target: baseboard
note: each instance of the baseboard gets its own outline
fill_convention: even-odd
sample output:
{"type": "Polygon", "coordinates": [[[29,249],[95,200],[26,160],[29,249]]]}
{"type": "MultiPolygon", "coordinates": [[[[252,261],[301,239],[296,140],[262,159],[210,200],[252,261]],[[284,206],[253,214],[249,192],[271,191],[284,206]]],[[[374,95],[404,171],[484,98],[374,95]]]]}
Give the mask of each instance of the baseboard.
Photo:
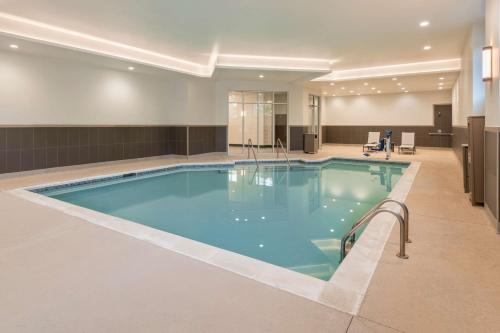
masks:
{"type": "Polygon", "coordinates": [[[499,233],[500,235],[500,222],[496,219],[494,215],[491,211],[486,203],[484,205],[488,218],[492,224],[492,225],[495,229],[498,235],[499,233]]]}

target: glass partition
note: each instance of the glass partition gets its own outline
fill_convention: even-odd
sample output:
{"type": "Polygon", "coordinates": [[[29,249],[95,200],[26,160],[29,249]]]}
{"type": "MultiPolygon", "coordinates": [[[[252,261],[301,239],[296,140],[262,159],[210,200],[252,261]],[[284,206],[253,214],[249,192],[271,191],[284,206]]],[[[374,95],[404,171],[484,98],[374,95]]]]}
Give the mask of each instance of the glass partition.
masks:
{"type": "Polygon", "coordinates": [[[286,150],[287,148],[287,128],[288,96],[287,92],[251,91],[231,91],[228,98],[229,106],[228,128],[229,150],[230,153],[244,153],[249,138],[251,139],[256,150],[263,152],[275,152],[277,137],[281,140],[286,150]]]}

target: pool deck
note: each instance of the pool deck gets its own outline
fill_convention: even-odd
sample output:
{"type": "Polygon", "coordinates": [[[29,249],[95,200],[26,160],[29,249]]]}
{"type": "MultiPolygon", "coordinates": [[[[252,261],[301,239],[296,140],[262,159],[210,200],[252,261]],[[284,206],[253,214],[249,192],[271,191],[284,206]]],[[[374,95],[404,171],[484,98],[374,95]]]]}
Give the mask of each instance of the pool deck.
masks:
{"type": "MultiPolygon", "coordinates": [[[[395,160],[418,161],[422,164],[406,201],[411,211],[411,237],[413,241],[407,248],[410,259],[404,261],[397,258],[398,230],[394,228],[357,316],[350,315],[123,234],[94,225],[59,211],[32,203],[5,192],[0,192],[0,332],[314,332],[500,332],[500,239],[482,207],[471,206],[462,190],[460,165],[451,149],[419,149],[417,155],[394,155],[395,160]]],[[[148,160],[127,161],[52,170],[48,172],[16,175],[0,178],[0,191],[9,189],[183,162],[187,159],[170,157],[148,160]]],[[[360,157],[360,146],[327,145],[319,155],[293,154],[302,158],[316,158],[329,156],[360,157]]],[[[190,162],[220,161],[234,158],[216,155],[189,158],[190,162]]]]}

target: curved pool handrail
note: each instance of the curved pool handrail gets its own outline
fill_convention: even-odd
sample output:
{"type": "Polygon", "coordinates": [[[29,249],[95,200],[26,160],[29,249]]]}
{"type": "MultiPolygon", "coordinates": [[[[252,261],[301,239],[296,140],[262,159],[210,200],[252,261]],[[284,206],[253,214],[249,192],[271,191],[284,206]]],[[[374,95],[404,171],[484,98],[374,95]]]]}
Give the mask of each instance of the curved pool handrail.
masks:
{"type": "Polygon", "coordinates": [[[344,260],[347,254],[346,251],[346,247],[347,243],[364,224],[368,223],[377,215],[381,213],[388,213],[394,215],[397,219],[399,223],[400,227],[400,250],[397,256],[403,259],[408,259],[408,256],[406,254],[406,242],[405,237],[406,223],[401,214],[395,212],[389,209],[380,208],[370,211],[361,218],[352,228],[349,232],[345,234],[341,241],[340,258],[340,263],[344,260]]]}

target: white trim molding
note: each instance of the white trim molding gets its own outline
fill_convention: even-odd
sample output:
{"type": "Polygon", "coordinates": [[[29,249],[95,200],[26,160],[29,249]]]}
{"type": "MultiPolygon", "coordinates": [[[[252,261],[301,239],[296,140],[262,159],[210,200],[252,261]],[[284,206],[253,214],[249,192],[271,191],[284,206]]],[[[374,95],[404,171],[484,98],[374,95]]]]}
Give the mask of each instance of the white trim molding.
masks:
{"type": "Polygon", "coordinates": [[[453,72],[457,72],[461,70],[461,58],[455,58],[455,59],[410,63],[371,67],[352,69],[333,71],[331,73],[315,79],[312,81],[343,81],[370,78],[398,76],[421,74],[438,73],[453,72]]]}

